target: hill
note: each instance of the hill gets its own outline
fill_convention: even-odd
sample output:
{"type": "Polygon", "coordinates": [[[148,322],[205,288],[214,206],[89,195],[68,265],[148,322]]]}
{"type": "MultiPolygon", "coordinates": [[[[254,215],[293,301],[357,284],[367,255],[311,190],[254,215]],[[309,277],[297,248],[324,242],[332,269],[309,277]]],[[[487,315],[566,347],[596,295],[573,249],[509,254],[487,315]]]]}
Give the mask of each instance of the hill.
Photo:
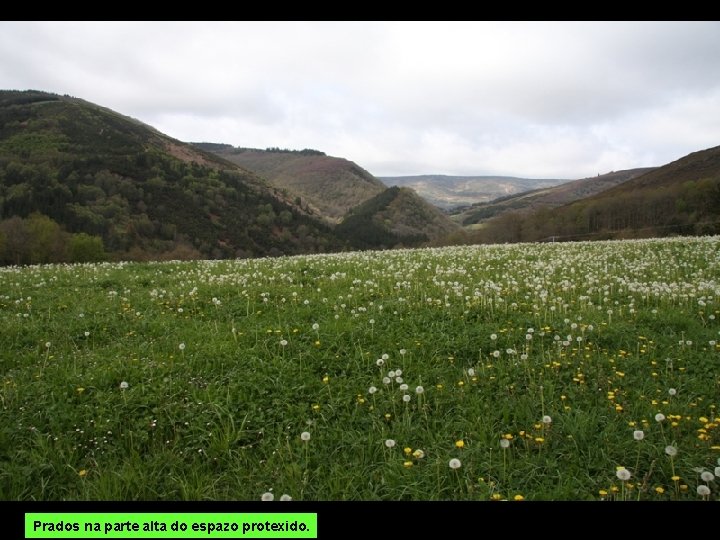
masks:
{"type": "Polygon", "coordinates": [[[689,235],[720,234],[720,146],[690,154],[673,162],[635,177],[599,193],[551,210],[543,209],[524,215],[517,212],[511,212],[490,220],[472,237],[471,241],[501,242],[510,241],[562,240],[648,237],[678,234],[689,235]]]}
{"type": "Polygon", "coordinates": [[[307,150],[295,151],[275,149],[261,150],[209,143],[195,143],[196,147],[208,150],[225,159],[255,173],[264,178],[273,186],[300,198],[299,203],[309,206],[333,222],[338,222],[349,210],[385,190],[386,186],[376,178],[353,162],[346,159],[328,156],[316,150],[307,150]]]}
{"type": "Polygon", "coordinates": [[[338,240],[330,228],[314,215],[254,174],[214,155],[173,139],[140,122],[81,99],[35,91],[0,91],[0,262],[15,263],[70,259],[68,233],[102,240],[102,250],[120,259],[258,256],[336,250],[346,245],[338,240]],[[62,240],[68,244],[61,249],[49,248],[62,240]]]}
{"type": "Polygon", "coordinates": [[[490,201],[499,197],[555,185],[565,181],[557,179],[532,179],[498,176],[458,176],[436,175],[421,175],[419,176],[384,177],[380,179],[390,186],[410,187],[426,200],[437,207],[447,210],[459,207],[463,207],[477,203],[490,201]]]}
{"type": "Polygon", "coordinates": [[[542,188],[498,198],[489,202],[474,204],[470,207],[458,209],[452,216],[455,221],[465,226],[481,223],[493,217],[512,211],[518,211],[525,213],[544,208],[553,208],[599,193],[652,170],[654,168],[640,168],[628,170],[617,171],[593,177],[577,180],[546,188],[542,188]]]}
{"type": "Polygon", "coordinates": [[[387,189],[353,209],[336,228],[337,234],[342,238],[353,241],[362,248],[391,247],[401,245],[406,247],[422,245],[428,242],[439,241],[459,231],[459,227],[452,222],[442,212],[425,201],[411,189],[394,186],[387,189]]]}

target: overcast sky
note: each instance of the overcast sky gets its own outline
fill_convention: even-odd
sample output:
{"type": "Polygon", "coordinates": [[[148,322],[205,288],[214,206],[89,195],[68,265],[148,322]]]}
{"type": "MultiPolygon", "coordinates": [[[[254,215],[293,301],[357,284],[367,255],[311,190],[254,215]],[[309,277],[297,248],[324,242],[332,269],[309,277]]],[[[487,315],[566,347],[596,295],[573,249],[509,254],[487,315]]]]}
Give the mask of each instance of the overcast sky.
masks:
{"type": "Polygon", "coordinates": [[[482,175],[495,174],[542,178],[578,178],[621,169],[664,164],[697,150],[720,145],[720,22],[602,23],[452,23],[208,22],[136,23],[0,22],[0,89],[38,89],[80,97],[141,120],[180,140],[218,142],[250,147],[313,148],[354,161],[377,176],[424,174],[482,175]]]}

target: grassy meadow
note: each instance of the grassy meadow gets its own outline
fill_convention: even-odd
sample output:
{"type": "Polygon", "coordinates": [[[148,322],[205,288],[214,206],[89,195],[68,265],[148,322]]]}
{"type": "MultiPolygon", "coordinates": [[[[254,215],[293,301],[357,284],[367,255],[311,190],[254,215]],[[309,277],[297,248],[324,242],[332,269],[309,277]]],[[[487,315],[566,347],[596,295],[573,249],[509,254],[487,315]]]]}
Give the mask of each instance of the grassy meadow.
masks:
{"type": "Polygon", "coordinates": [[[291,497],[295,500],[578,500],[717,500],[720,484],[720,292],[720,236],[615,242],[499,245],[222,261],[61,265],[0,268],[0,500],[254,500],[291,497]]]}

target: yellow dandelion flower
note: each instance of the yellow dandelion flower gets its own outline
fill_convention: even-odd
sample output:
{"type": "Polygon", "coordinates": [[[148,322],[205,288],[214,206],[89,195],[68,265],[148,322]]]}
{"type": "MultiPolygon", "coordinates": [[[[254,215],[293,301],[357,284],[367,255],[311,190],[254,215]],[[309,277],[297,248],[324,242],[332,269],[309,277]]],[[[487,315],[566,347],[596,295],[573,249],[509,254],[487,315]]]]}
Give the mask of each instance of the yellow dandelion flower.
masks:
{"type": "Polygon", "coordinates": [[[656,487],[655,488],[655,492],[658,494],[662,494],[666,491],[665,490],[663,487],[659,486],[656,487]]]}
{"type": "Polygon", "coordinates": [[[455,441],[455,447],[460,449],[463,448],[464,448],[465,444],[463,440],[462,439],[455,441]]]}
{"type": "Polygon", "coordinates": [[[702,423],[708,423],[708,419],[706,417],[702,416],[703,417],[699,417],[699,421],[702,423]]]}
{"type": "Polygon", "coordinates": [[[681,492],[682,490],[683,492],[688,490],[688,486],[685,484],[681,484],[679,487],[681,492]]]}
{"type": "Polygon", "coordinates": [[[330,379],[328,375],[325,375],[322,380],[322,381],[324,384],[328,384],[330,379]]]}
{"type": "Polygon", "coordinates": [[[614,493],[617,493],[619,490],[620,489],[616,486],[611,486],[610,490],[614,493]]]}
{"type": "Polygon", "coordinates": [[[502,499],[502,495],[499,493],[493,493],[491,497],[492,500],[497,501],[502,499]]]}
{"type": "Polygon", "coordinates": [[[390,413],[386,413],[385,412],[384,417],[386,420],[390,420],[392,416],[390,413]]]}
{"type": "Polygon", "coordinates": [[[316,403],[312,405],[312,410],[315,411],[319,411],[320,409],[320,405],[316,403]]]}
{"type": "Polygon", "coordinates": [[[541,444],[545,442],[545,439],[542,437],[535,437],[535,442],[541,444]]]}
{"type": "Polygon", "coordinates": [[[410,455],[412,453],[412,449],[409,447],[405,447],[404,450],[403,450],[406,455],[410,455]]]}
{"type": "Polygon", "coordinates": [[[86,476],[87,474],[87,470],[85,469],[81,469],[78,473],[78,474],[81,478],[86,476]]]}
{"type": "Polygon", "coordinates": [[[513,500],[518,501],[523,501],[525,499],[523,495],[519,494],[516,494],[513,498],[513,500]]]}
{"type": "Polygon", "coordinates": [[[608,495],[608,492],[604,489],[600,489],[599,492],[598,492],[601,497],[604,497],[608,495]]]}
{"type": "Polygon", "coordinates": [[[413,466],[413,462],[411,461],[404,461],[403,466],[406,468],[411,468],[413,466]]]}
{"type": "Polygon", "coordinates": [[[676,475],[675,475],[671,477],[671,480],[674,482],[678,482],[680,479],[680,477],[676,475]]]}
{"type": "Polygon", "coordinates": [[[85,390],[85,388],[83,387],[77,387],[76,390],[78,394],[82,394],[85,390]]]}

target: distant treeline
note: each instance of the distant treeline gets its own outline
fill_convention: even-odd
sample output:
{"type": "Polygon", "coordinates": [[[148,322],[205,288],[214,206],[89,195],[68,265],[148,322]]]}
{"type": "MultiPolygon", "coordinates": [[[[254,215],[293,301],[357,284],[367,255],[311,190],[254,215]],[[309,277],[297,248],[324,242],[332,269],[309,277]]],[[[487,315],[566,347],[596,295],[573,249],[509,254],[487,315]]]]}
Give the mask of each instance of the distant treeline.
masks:
{"type": "Polygon", "coordinates": [[[221,143],[197,142],[191,144],[206,151],[223,153],[240,154],[247,152],[285,153],[296,154],[306,156],[326,156],[326,154],[318,150],[306,148],[301,150],[294,150],[286,148],[274,147],[269,147],[265,149],[245,147],[235,147],[229,144],[221,143]]]}
{"type": "Polygon", "coordinates": [[[263,150],[262,149],[248,148],[242,148],[238,147],[233,150],[233,153],[241,153],[250,151],[255,152],[280,153],[289,153],[307,156],[315,155],[316,156],[325,156],[325,153],[317,150],[311,149],[293,150],[285,148],[273,147],[269,147],[263,150]]]}

